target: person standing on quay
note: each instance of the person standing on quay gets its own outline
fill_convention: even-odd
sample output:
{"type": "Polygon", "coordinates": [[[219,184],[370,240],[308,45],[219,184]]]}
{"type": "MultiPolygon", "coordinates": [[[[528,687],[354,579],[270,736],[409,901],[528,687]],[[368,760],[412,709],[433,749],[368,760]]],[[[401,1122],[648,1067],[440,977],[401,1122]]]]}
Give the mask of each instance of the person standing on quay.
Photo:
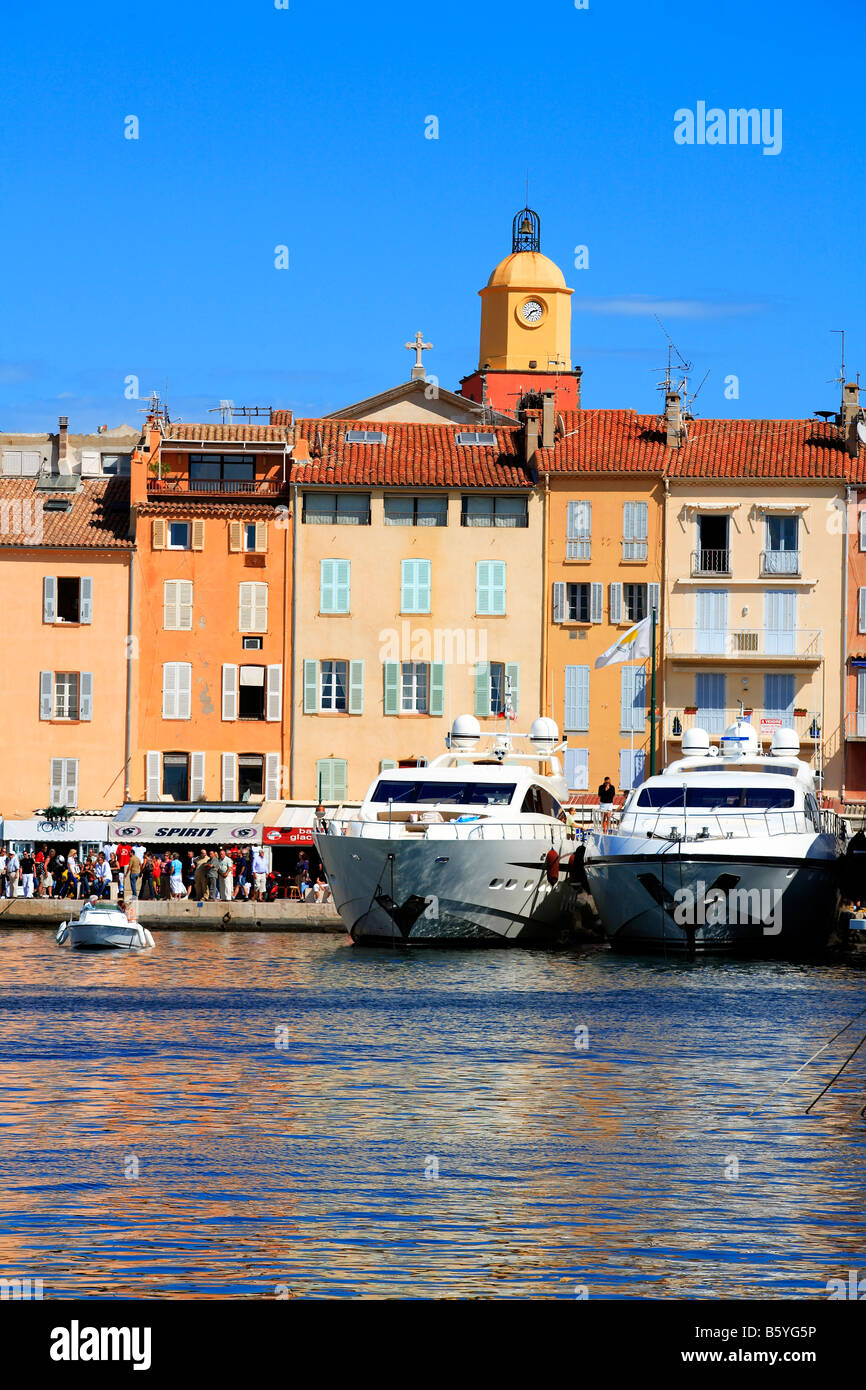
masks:
{"type": "Polygon", "coordinates": [[[234,867],[231,859],[223,847],[221,848],[218,868],[220,891],[220,896],[223,901],[231,901],[233,892],[233,885],[234,867]]]}
{"type": "Polygon", "coordinates": [[[254,901],[263,901],[266,895],[267,875],[267,866],[263,850],[257,846],[252,852],[252,868],[254,888],[254,901]]]}
{"type": "Polygon", "coordinates": [[[194,865],[193,888],[193,895],[200,904],[208,894],[208,870],[210,861],[207,853],[202,846],[194,865]]]}
{"type": "Polygon", "coordinates": [[[218,855],[216,850],[212,848],[207,851],[208,861],[206,873],[207,877],[208,898],[212,901],[216,901],[218,897],[218,884],[219,880],[218,863],[218,855]]]}
{"type": "Polygon", "coordinates": [[[133,849],[128,862],[129,891],[127,896],[125,882],[123,896],[135,900],[138,896],[138,884],[142,871],[142,862],[137,852],[137,849],[133,849]]]}

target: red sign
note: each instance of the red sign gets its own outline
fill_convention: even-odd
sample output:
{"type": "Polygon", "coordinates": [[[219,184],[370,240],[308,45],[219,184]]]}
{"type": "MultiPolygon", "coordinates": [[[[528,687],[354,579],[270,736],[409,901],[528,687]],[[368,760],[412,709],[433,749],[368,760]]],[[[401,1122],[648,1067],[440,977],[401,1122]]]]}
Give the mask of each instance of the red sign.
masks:
{"type": "Polygon", "coordinates": [[[312,828],[300,827],[283,828],[269,827],[264,830],[263,841],[265,845],[307,845],[312,846],[314,842],[314,833],[312,828]]]}

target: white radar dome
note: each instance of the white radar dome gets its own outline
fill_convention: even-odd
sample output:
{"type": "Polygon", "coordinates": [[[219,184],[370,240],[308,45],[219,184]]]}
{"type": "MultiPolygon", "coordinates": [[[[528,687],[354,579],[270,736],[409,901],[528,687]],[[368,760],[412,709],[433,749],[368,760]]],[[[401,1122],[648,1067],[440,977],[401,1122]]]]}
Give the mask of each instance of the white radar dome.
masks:
{"type": "Polygon", "coordinates": [[[682,739],[682,751],[684,756],[691,756],[708,753],[710,746],[709,735],[707,731],[701,728],[692,728],[683,732],[682,739]]]}
{"type": "Polygon", "coordinates": [[[800,740],[794,729],[787,728],[779,728],[774,731],[771,746],[771,756],[796,756],[800,749],[800,740]]]}
{"type": "Polygon", "coordinates": [[[460,714],[454,720],[451,728],[450,739],[450,746],[462,751],[471,750],[481,737],[481,729],[478,721],[474,716],[467,714],[460,714]]]}
{"type": "Polygon", "coordinates": [[[534,748],[539,752],[550,751],[555,747],[559,740],[559,730],[555,720],[543,716],[536,719],[531,726],[529,737],[534,748]]]}
{"type": "Polygon", "coordinates": [[[759,751],[758,737],[753,726],[745,720],[738,720],[726,729],[721,739],[721,749],[724,756],[733,756],[739,754],[753,754],[759,751]]]}

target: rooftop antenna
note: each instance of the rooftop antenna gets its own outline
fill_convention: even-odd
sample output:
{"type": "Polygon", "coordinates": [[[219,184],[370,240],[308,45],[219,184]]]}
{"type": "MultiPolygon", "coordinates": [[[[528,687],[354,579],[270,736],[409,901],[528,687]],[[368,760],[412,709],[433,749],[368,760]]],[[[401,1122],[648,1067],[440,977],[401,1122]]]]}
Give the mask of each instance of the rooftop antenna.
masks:
{"type": "Polygon", "coordinates": [[[828,384],[836,384],[843,387],[846,381],[845,358],[845,330],[829,330],[833,333],[840,335],[841,343],[841,355],[840,372],[839,376],[832,379],[828,384]]]}
{"type": "Polygon", "coordinates": [[[663,379],[658,385],[657,389],[667,393],[676,389],[683,393],[687,390],[687,375],[692,369],[693,363],[685,359],[676,346],[658,315],[654,316],[668,343],[666,368],[652,369],[666,371],[663,379]],[[683,373],[682,379],[675,388],[672,357],[675,353],[678,371],[683,373]]]}

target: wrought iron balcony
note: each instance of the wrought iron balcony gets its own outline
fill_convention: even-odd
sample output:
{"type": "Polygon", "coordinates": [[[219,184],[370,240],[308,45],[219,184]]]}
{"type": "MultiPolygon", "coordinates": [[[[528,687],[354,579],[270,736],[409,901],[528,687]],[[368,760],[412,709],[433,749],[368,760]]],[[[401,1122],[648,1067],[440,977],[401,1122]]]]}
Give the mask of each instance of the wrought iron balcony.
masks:
{"type": "Polygon", "coordinates": [[[713,576],[730,574],[730,549],[703,548],[692,553],[691,562],[691,573],[693,577],[707,575],[713,576]]]}
{"type": "MultiPolygon", "coordinates": [[[[821,740],[822,723],[820,712],[812,710],[779,711],[746,706],[743,712],[762,740],[769,742],[775,729],[781,727],[794,729],[804,746],[821,740]]],[[[725,707],[668,706],[665,717],[665,728],[668,739],[680,739],[683,733],[694,728],[704,729],[712,739],[717,739],[740,715],[740,708],[725,707]]],[[[866,716],[863,717],[866,731],[866,716]]]]}
{"type": "Polygon", "coordinates": [[[800,550],[781,551],[777,550],[763,550],[760,556],[760,569],[761,577],[771,577],[800,576],[800,550]]]}
{"type": "Polygon", "coordinates": [[[245,479],[241,480],[223,479],[191,479],[186,475],[148,478],[148,492],[162,496],[250,497],[254,499],[278,495],[286,491],[288,485],[278,478],[245,479]]]}
{"type": "Polygon", "coordinates": [[[792,661],[819,662],[822,657],[822,630],[783,630],[760,628],[718,629],[693,628],[669,628],[667,636],[667,655],[674,659],[714,658],[750,661],[760,658],[786,658],[792,661]]]}
{"type": "Polygon", "coordinates": [[[866,740],[866,711],[854,711],[846,714],[845,721],[845,735],[847,739],[854,740],[866,740]]]}

